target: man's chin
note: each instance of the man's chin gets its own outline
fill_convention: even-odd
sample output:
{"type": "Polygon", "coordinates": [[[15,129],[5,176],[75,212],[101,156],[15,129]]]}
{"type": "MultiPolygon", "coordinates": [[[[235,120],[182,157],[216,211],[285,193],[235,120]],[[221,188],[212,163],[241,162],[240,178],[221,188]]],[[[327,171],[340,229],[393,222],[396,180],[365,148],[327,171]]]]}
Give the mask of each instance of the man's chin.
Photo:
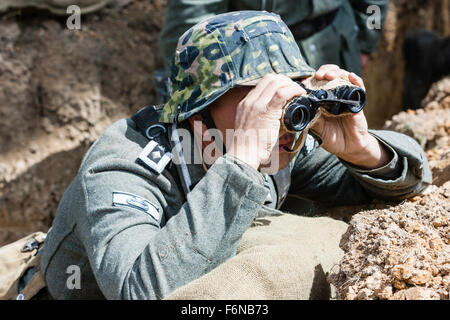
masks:
{"type": "Polygon", "coordinates": [[[265,164],[260,166],[260,172],[271,175],[275,174],[279,171],[287,167],[291,159],[290,154],[286,152],[274,152],[269,160],[269,162],[265,164]]]}

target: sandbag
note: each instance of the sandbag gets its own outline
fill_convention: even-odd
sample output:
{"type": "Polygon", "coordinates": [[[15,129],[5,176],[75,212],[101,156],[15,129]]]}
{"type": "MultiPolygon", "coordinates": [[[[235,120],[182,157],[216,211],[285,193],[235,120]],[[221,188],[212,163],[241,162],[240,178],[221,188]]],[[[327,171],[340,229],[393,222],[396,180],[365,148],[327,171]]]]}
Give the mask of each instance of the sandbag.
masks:
{"type": "Polygon", "coordinates": [[[10,244],[0,248],[0,300],[23,299],[28,300],[38,293],[41,289],[45,287],[45,281],[39,269],[40,265],[40,256],[36,254],[43,244],[46,234],[41,232],[37,232],[10,244]],[[20,281],[24,274],[32,268],[33,273],[28,280],[26,286],[19,292],[20,281]]]}
{"type": "Polygon", "coordinates": [[[303,217],[291,214],[285,214],[278,216],[268,216],[255,219],[253,226],[245,232],[241,241],[236,255],[210,272],[196,280],[172,292],[166,299],[218,299],[222,300],[259,299],[330,299],[332,289],[326,278],[332,268],[337,268],[340,260],[343,256],[343,252],[339,247],[339,241],[349,226],[344,222],[326,217],[303,217]]]}

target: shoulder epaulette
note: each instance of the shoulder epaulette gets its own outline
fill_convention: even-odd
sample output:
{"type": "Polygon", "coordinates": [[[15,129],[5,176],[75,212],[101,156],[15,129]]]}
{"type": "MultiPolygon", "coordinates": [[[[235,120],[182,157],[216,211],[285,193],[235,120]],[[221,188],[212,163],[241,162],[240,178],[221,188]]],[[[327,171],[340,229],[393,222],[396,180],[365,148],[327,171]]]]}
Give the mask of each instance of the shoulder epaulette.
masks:
{"type": "Polygon", "coordinates": [[[165,134],[167,131],[167,125],[159,122],[159,109],[154,106],[147,106],[140,110],[134,115],[131,118],[136,124],[139,130],[145,137],[149,139],[148,143],[139,155],[138,160],[158,174],[162,172],[170,162],[173,156],[170,150],[170,145],[165,134]]]}

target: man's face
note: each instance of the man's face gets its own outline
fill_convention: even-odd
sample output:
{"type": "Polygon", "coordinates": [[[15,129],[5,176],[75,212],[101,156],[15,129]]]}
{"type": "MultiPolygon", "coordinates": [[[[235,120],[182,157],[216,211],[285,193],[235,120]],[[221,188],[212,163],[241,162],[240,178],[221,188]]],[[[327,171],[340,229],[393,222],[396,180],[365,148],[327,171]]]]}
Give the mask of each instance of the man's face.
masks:
{"type": "MultiPolygon", "coordinates": [[[[226,130],[231,130],[235,128],[235,123],[236,111],[240,102],[243,100],[253,87],[249,86],[244,87],[239,87],[231,89],[225,94],[210,106],[210,112],[216,126],[222,133],[225,145],[229,145],[226,139],[226,130]]],[[[270,173],[274,173],[284,168],[289,164],[292,155],[288,153],[285,149],[286,148],[290,149],[293,145],[295,138],[295,134],[288,132],[283,129],[280,129],[278,143],[274,148],[271,155],[270,162],[261,167],[270,168],[270,173]]]]}

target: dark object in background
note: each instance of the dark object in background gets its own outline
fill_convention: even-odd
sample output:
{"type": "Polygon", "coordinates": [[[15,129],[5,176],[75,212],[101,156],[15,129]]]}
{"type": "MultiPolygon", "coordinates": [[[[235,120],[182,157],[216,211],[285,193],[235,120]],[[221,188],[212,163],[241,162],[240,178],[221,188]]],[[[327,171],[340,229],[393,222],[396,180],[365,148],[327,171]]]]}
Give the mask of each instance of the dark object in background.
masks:
{"type": "Polygon", "coordinates": [[[156,96],[157,104],[164,104],[169,100],[170,96],[171,86],[170,80],[167,76],[166,78],[164,70],[163,68],[155,70],[153,75],[156,86],[156,96]]]}
{"type": "Polygon", "coordinates": [[[298,97],[296,98],[285,107],[282,118],[285,128],[291,132],[298,132],[303,131],[314,117],[319,107],[323,108],[328,112],[334,115],[339,115],[345,113],[358,113],[364,108],[366,101],[366,91],[358,87],[348,86],[340,86],[331,90],[310,90],[303,86],[307,90],[307,95],[298,97]]]}
{"type": "Polygon", "coordinates": [[[409,109],[417,109],[421,107],[421,102],[429,90],[432,84],[444,76],[450,74],[450,37],[444,38],[436,33],[425,30],[415,30],[406,34],[403,46],[405,61],[405,72],[403,98],[403,106],[404,110],[409,109]]]}

